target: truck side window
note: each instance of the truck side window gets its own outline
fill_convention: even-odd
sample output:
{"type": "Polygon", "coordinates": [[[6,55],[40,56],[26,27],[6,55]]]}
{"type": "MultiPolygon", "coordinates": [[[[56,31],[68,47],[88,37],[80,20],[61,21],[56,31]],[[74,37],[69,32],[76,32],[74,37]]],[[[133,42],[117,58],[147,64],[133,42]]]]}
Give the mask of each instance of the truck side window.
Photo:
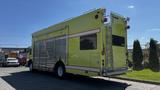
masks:
{"type": "Polygon", "coordinates": [[[116,46],[120,46],[124,47],[125,45],[125,38],[121,36],[113,35],[112,36],[112,44],[116,46]]]}
{"type": "Polygon", "coordinates": [[[97,35],[95,34],[90,34],[92,35],[88,35],[82,36],[80,38],[80,50],[92,50],[97,49],[97,35]]]}

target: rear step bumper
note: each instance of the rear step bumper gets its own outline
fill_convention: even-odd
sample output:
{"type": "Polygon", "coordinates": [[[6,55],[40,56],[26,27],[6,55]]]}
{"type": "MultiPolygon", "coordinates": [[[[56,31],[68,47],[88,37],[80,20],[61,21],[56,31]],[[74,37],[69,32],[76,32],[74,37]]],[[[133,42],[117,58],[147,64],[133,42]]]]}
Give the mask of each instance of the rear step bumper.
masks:
{"type": "Polygon", "coordinates": [[[107,76],[118,75],[126,73],[128,71],[128,67],[125,67],[117,69],[113,70],[108,70],[107,68],[103,74],[103,76],[107,76]]]}

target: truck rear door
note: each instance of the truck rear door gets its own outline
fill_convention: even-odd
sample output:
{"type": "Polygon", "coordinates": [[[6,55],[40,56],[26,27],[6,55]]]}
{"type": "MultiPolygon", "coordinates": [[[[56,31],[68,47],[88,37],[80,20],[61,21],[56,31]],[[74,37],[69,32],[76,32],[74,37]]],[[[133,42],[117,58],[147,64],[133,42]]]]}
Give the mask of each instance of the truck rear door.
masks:
{"type": "Polygon", "coordinates": [[[119,72],[119,70],[127,67],[127,62],[126,64],[127,58],[127,54],[126,56],[127,50],[127,38],[126,23],[126,19],[123,17],[117,14],[113,13],[112,12],[110,16],[111,18],[111,24],[112,40],[112,61],[113,59],[112,64],[112,69],[114,70],[118,70],[119,72]]]}

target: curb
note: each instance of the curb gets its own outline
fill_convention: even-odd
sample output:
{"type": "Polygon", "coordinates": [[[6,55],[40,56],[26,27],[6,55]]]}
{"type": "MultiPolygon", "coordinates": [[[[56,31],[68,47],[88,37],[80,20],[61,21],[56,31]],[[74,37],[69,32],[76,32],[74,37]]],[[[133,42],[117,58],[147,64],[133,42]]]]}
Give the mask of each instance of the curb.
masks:
{"type": "Polygon", "coordinates": [[[138,82],[151,84],[160,85],[160,83],[158,82],[148,81],[144,80],[140,80],[128,78],[118,77],[111,77],[114,78],[124,80],[133,81],[138,82]]]}

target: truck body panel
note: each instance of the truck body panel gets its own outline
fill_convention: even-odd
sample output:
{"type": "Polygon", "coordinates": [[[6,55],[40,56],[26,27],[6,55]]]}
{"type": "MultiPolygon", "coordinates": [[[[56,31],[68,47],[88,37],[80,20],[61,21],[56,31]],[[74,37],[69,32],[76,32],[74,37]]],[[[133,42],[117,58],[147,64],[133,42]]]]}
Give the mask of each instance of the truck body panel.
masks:
{"type": "Polygon", "coordinates": [[[122,67],[126,67],[125,60],[126,62],[126,45],[123,46],[125,47],[118,47],[113,45],[112,42],[112,37],[113,35],[122,36],[126,41],[126,31],[124,28],[126,27],[124,23],[125,20],[119,21],[118,19],[118,24],[114,22],[111,19],[111,23],[107,25],[105,23],[104,25],[105,17],[105,9],[99,9],[89,12],[77,17],[52,26],[32,34],[32,50],[33,68],[36,69],[46,71],[54,71],[57,62],[62,61],[65,66],[66,72],[77,74],[86,75],[90,76],[91,75],[99,75],[106,76],[109,70],[113,72],[114,69],[121,69],[122,67]],[[112,27],[112,30],[110,30],[110,27],[112,27]]]}

